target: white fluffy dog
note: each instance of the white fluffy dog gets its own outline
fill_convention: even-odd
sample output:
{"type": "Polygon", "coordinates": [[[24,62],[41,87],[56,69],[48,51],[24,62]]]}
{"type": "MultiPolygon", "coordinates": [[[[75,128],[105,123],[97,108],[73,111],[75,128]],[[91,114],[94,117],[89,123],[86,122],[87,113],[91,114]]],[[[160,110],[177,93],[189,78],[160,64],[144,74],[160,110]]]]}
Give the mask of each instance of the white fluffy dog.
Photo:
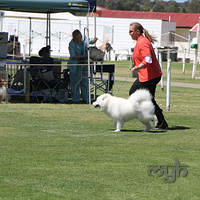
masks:
{"type": "Polygon", "coordinates": [[[144,131],[148,132],[151,129],[150,120],[153,120],[155,125],[156,125],[157,121],[157,118],[154,113],[154,106],[151,100],[152,99],[151,95],[148,90],[143,89],[139,89],[134,93],[127,99],[112,96],[109,94],[104,94],[98,97],[96,101],[93,104],[94,107],[100,107],[100,109],[104,112],[111,118],[114,120],[114,125],[116,129],[115,132],[118,132],[123,128],[124,122],[128,121],[132,119],[136,118],[142,122],[146,127],[144,131]]]}

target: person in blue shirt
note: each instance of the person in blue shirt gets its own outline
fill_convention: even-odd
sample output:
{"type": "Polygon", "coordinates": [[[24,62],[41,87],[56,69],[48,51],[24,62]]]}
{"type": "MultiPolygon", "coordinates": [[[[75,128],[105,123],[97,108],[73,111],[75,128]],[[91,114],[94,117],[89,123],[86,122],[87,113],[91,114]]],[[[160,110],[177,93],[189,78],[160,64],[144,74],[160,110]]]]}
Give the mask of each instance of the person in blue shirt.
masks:
{"type": "MultiPolygon", "coordinates": [[[[74,30],[72,33],[72,39],[69,44],[69,49],[70,57],[68,63],[68,68],[70,72],[70,82],[71,88],[72,102],[75,103],[80,103],[80,98],[81,96],[84,103],[88,103],[89,99],[89,95],[88,76],[88,68],[87,61],[88,57],[87,50],[87,41],[83,40],[81,32],[78,30],[74,30]]],[[[94,44],[97,40],[97,38],[95,38],[89,42],[92,44],[94,44]]]]}

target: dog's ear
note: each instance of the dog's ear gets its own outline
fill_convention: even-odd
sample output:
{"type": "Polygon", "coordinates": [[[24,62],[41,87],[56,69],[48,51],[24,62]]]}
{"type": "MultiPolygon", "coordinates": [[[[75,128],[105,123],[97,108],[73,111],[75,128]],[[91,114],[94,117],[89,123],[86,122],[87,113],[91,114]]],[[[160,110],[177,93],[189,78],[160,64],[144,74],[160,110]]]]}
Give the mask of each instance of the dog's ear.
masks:
{"type": "Polygon", "coordinates": [[[6,81],[1,78],[0,79],[0,85],[6,85],[6,81]]]}
{"type": "Polygon", "coordinates": [[[103,101],[107,99],[110,95],[111,94],[108,93],[104,94],[104,95],[102,99],[103,101]]]}
{"type": "Polygon", "coordinates": [[[3,85],[3,80],[4,79],[0,78],[0,85],[3,85]]]}

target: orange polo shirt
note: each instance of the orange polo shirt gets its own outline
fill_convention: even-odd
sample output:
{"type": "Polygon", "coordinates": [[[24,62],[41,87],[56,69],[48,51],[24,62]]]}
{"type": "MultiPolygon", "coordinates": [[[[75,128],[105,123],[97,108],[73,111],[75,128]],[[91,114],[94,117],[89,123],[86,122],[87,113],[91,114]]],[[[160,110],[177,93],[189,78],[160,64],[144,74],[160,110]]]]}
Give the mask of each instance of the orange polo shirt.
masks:
{"type": "Polygon", "coordinates": [[[160,66],[155,54],[153,47],[151,43],[147,38],[142,35],[138,38],[138,39],[136,44],[134,48],[133,57],[133,62],[135,66],[137,66],[142,63],[146,67],[137,71],[138,77],[140,82],[144,82],[160,77],[162,74],[160,66]]]}

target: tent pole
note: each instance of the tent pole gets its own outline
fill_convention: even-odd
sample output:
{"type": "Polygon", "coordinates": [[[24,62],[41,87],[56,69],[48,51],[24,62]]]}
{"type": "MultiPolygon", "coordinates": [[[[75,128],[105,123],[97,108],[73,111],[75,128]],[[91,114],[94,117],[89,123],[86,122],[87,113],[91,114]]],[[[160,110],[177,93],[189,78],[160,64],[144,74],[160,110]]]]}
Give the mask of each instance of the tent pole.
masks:
{"type": "Polygon", "coordinates": [[[81,21],[79,19],[79,29],[81,32],[81,21]]]}
{"type": "MultiPolygon", "coordinates": [[[[94,64],[93,68],[92,73],[94,72],[95,73],[95,77],[94,80],[92,80],[94,84],[94,100],[95,100],[97,95],[96,80],[96,64],[98,63],[94,62],[94,64]]],[[[96,12],[94,12],[94,38],[96,38],[96,12]]],[[[93,78],[93,73],[91,77],[93,78]]],[[[95,45],[96,47],[96,42],[95,45]]]]}
{"type": "Polygon", "coordinates": [[[33,19],[29,18],[30,22],[29,20],[29,56],[31,56],[31,51],[32,37],[32,20],[33,19]]]}
{"type": "Polygon", "coordinates": [[[87,44],[88,58],[88,103],[91,104],[91,96],[90,87],[91,82],[90,78],[91,80],[90,67],[90,59],[89,44],[89,11],[88,9],[87,20],[87,29],[86,27],[87,31],[87,44]]]}
{"type": "Polygon", "coordinates": [[[47,12],[47,16],[46,27],[46,47],[48,44],[48,14],[47,12]]]}
{"type": "Polygon", "coordinates": [[[48,11],[47,16],[46,31],[46,46],[49,46],[47,45],[51,46],[51,27],[50,18],[50,14],[48,11]]]}
{"type": "Polygon", "coordinates": [[[51,46],[51,16],[49,12],[49,46],[51,46]]]}
{"type": "MultiPolygon", "coordinates": [[[[96,12],[94,12],[94,37],[96,37],[96,12]]],[[[96,44],[96,43],[95,42],[95,44],[96,44]]]]}

